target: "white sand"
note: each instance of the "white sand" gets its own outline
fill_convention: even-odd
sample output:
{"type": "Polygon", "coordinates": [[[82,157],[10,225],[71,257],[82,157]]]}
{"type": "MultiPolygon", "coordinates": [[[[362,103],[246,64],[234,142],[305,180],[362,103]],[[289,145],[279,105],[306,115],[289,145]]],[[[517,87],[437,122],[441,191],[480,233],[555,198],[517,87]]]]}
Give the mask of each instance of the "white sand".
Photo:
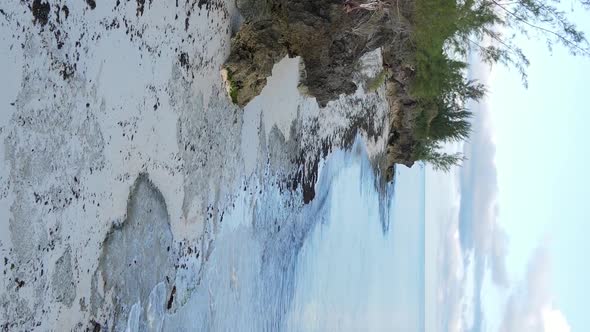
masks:
{"type": "MultiPolygon", "coordinates": [[[[301,96],[297,90],[299,59],[284,59],[276,65],[265,89],[243,110],[229,104],[219,72],[229,50],[231,23],[237,15],[233,1],[219,1],[220,7],[209,10],[181,3],[178,8],[173,1],[146,2],[143,16],[137,16],[136,2],[99,2],[93,11],[82,1],[69,4],[69,17],[61,11],[61,24],[56,21],[55,6],[51,6],[50,23],[43,28],[34,23],[30,10],[16,0],[11,0],[1,7],[8,14],[0,17],[0,72],[4,78],[0,83],[0,206],[0,302],[7,309],[0,311],[0,322],[9,321],[20,324],[13,329],[68,330],[90,321],[91,279],[98,267],[102,244],[108,231],[125,219],[129,190],[140,172],[146,172],[165,198],[174,240],[198,248],[204,254],[179,258],[188,267],[177,274],[178,296],[187,295],[212,248],[223,210],[234,202],[235,192],[246,184],[254,190],[266,161],[269,146],[281,144],[272,133],[276,127],[285,141],[291,139],[290,127],[296,122],[302,132],[296,146],[308,157],[315,157],[320,151],[319,141],[333,139],[337,142],[351,115],[364,114],[366,106],[374,105],[374,124],[377,128],[385,122],[387,110],[382,94],[365,96],[361,89],[353,96],[337,100],[320,111],[314,99],[301,96]],[[69,279],[76,291],[72,307],[58,301],[51,281],[56,272],[55,262],[70,249],[72,272],[60,277],[69,279]],[[68,80],[61,76],[66,64],[77,69],[68,80]],[[49,28],[53,23],[64,46],[58,49],[55,34],[49,28]],[[350,99],[361,100],[360,106],[350,107],[350,99]],[[187,65],[179,62],[184,53],[188,59],[187,65]],[[16,278],[26,282],[17,288],[16,278]]],[[[381,141],[369,153],[375,153],[384,146],[381,141]]]]}

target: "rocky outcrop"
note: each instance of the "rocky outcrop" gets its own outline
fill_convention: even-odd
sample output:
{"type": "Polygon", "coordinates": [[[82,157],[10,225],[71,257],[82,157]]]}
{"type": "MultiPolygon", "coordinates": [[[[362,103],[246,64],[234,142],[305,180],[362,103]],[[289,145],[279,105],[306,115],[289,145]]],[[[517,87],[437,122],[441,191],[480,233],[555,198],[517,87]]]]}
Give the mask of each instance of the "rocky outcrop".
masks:
{"type": "MultiPolygon", "coordinates": [[[[340,0],[238,0],[238,6],[245,21],[237,35],[233,38],[231,52],[225,66],[228,91],[234,103],[244,106],[262,91],[275,63],[286,56],[300,56],[302,60],[299,89],[302,93],[316,98],[318,104],[322,107],[342,94],[353,94],[357,88],[354,78],[358,70],[359,59],[365,54],[378,48],[382,50],[388,104],[390,108],[388,142],[387,149],[376,163],[378,168],[386,171],[384,180],[389,181],[393,178],[394,164],[401,164],[411,167],[414,162],[414,150],[417,142],[414,135],[416,101],[410,95],[409,88],[414,77],[414,69],[406,62],[408,53],[413,50],[409,42],[409,23],[397,7],[393,15],[390,7],[373,11],[363,10],[346,10],[345,4],[350,3],[340,0]]],[[[410,8],[402,8],[402,12],[410,12],[410,8]]],[[[356,132],[353,127],[350,132],[356,132]]]]}
{"type": "Polygon", "coordinates": [[[415,74],[413,67],[403,63],[391,49],[384,49],[383,56],[384,60],[384,64],[388,72],[388,77],[386,84],[387,97],[390,109],[390,131],[388,139],[387,158],[389,164],[402,164],[410,168],[415,162],[413,153],[417,141],[415,137],[416,107],[416,101],[411,95],[409,90],[415,74]]]}
{"type": "Polygon", "coordinates": [[[301,56],[304,68],[300,82],[301,91],[316,98],[318,103],[322,107],[342,94],[352,94],[358,86],[352,81],[356,63],[362,55],[386,44],[392,39],[391,18],[388,10],[374,11],[358,10],[347,13],[342,0],[241,0],[237,3],[246,21],[232,41],[231,53],[225,65],[230,95],[236,104],[243,106],[260,93],[266,83],[266,78],[271,75],[272,66],[286,55],[301,56]]]}
{"type": "Polygon", "coordinates": [[[121,225],[116,226],[108,233],[103,245],[93,291],[91,302],[92,307],[108,308],[94,313],[100,321],[108,321],[114,325],[108,330],[123,331],[128,319],[127,314],[136,302],[140,310],[139,315],[142,319],[140,325],[143,331],[148,311],[150,293],[158,283],[164,282],[165,288],[164,294],[170,294],[172,290],[171,282],[175,279],[175,270],[173,255],[173,238],[170,228],[169,217],[166,204],[163,196],[156,186],[150,181],[147,174],[140,174],[130,191],[126,219],[121,225]],[[102,286],[103,294],[97,294],[96,289],[102,286]],[[108,305],[115,307],[109,312],[108,305]],[[101,281],[100,286],[96,285],[96,280],[101,281]],[[107,316],[115,312],[114,318],[107,316]],[[106,312],[106,317],[101,317],[106,312]]]}

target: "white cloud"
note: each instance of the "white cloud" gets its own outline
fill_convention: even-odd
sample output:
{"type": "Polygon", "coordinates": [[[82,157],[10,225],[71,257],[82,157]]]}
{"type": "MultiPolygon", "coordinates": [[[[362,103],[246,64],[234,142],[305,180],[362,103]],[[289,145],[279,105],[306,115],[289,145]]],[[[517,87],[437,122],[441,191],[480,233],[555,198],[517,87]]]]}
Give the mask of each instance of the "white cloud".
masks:
{"type": "MultiPolygon", "coordinates": [[[[507,234],[497,222],[499,210],[498,201],[498,181],[495,161],[496,149],[494,139],[494,130],[489,107],[485,99],[478,103],[471,103],[469,107],[474,115],[472,124],[473,130],[470,140],[464,144],[463,151],[467,159],[460,170],[460,195],[459,222],[446,225],[443,251],[445,258],[442,276],[440,280],[444,290],[444,328],[448,331],[482,331],[485,319],[481,301],[481,290],[484,278],[488,274],[495,285],[505,289],[510,285],[505,262],[509,243],[507,234]],[[453,235],[459,234],[458,238],[453,235]]],[[[481,64],[471,64],[471,77],[476,78],[485,84],[489,74],[489,69],[481,64]]]]}
{"type": "MultiPolygon", "coordinates": [[[[462,170],[461,183],[461,217],[460,226],[463,248],[465,250],[474,250],[476,260],[484,260],[491,273],[492,281],[498,286],[507,287],[509,283],[508,276],[505,265],[505,259],[508,249],[508,238],[505,232],[497,222],[499,210],[498,201],[498,179],[495,161],[496,149],[494,138],[495,133],[487,100],[485,98],[479,103],[471,103],[470,108],[474,115],[472,126],[473,132],[470,141],[464,146],[464,153],[467,159],[462,170]]],[[[472,64],[472,76],[479,78],[482,83],[486,83],[489,75],[488,68],[480,64],[472,64]]]]}
{"type": "MultiPolygon", "coordinates": [[[[488,327],[482,300],[482,290],[484,282],[489,277],[493,284],[499,287],[503,297],[506,291],[510,292],[500,323],[499,332],[570,332],[571,328],[562,312],[555,307],[550,282],[551,270],[549,253],[544,246],[537,249],[530,262],[525,280],[517,287],[512,288],[505,262],[509,247],[508,235],[498,222],[499,207],[498,202],[498,178],[495,161],[496,151],[491,113],[485,99],[481,103],[470,105],[474,114],[473,125],[473,134],[469,142],[464,145],[464,150],[467,160],[461,170],[461,195],[459,223],[445,225],[442,251],[445,256],[440,281],[440,289],[444,299],[444,329],[448,331],[484,331],[488,327]],[[459,231],[459,242],[454,235],[459,231]]],[[[488,74],[484,67],[475,65],[473,76],[478,77],[485,83],[488,74]]]]}
{"type": "Polygon", "coordinates": [[[554,307],[553,301],[553,297],[550,290],[551,282],[551,257],[546,247],[542,246],[536,250],[529,264],[526,278],[523,285],[515,290],[510,296],[500,328],[500,332],[570,332],[570,327],[563,313],[558,309],[554,307]]]}
{"type": "Polygon", "coordinates": [[[547,309],[543,311],[544,332],[570,332],[571,329],[565,317],[561,311],[553,309],[547,309]]]}

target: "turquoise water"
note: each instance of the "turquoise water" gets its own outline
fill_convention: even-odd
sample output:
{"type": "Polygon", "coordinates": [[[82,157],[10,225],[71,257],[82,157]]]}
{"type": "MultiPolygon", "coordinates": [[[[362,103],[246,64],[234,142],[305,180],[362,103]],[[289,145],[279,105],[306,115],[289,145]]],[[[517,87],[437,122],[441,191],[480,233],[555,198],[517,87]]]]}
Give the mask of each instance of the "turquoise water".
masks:
{"type": "Polygon", "coordinates": [[[395,187],[395,195],[380,195],[373,186],[374,176],[363,153],[347,153],[342,160],[338,160],[334,168],[326,171],[335,173],[330,182],[322,184],[329,193],[328,202],[325,206],[327,219],[316,226],[306,240],[297,258],[293,300],[286,321],[287,330],[296,331],[422,331],[424,318],[424,249],[424,174],[422,170],[400,170],[395,187]],[[379,203],[383,199],[387,200],[389,229],[386,233],[381,226],[379,203]]]}
{"type": "MultiPolygon", "coordinates": [[[[186,331],[204,330],[227,331],[420,331],[424,331],[424,169],[399,169],[395,182],[382,195],[374,188],[375,177],[367,159],[363,144],[358,138],[352,150],[333,152],[321,167],[314,200],[302,208],[291,204],[293,197],[269,184],[262,184],[257,197],[245,194],[238,198],[234,207],[227,215],[215,242],[215,246],[192,292],[179,300],[182,304],[174,314],[163,313],[155,303],[150,305],[155,316],[145,318],[130,315],[130,331],[143,324],[135,323],[146,321],[145,326],[163,326],[163,330],[186,331]]],[[[161,299],[157,286],[152,298],[161,299]]]]}

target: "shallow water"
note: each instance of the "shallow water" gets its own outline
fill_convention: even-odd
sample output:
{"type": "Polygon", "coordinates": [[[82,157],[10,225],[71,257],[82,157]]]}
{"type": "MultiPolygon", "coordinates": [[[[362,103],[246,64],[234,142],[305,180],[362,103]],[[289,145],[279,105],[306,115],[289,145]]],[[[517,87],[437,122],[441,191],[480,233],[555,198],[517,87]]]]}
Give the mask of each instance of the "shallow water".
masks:
{"type": "Polygon", "coordinates": [[[372,171],[367,165],[363,155],[351,154],[334,168],[337,172],[330,183],[322,189],[330,192],[328,202],[325,206],[327,218],[323,223],[318,224],[305,241],[297,259],[294,296],[287,319],[287,331],[422,331],[424,287],[423,275],[424,221],[424,179],[422,170],[400,170],[393,197],[383,197],[374,189],[372,171]],[[379,203],[382,199],[388,200],[389,231],[383,232],[380,222],[379,203]]]}
{"type": "MultiPolygon", "coordinates": [[[[398,170],[397,179],[383,195],[377,192],[374,183],[374,175],[362,143],[358,138],[352,150],[333,152],[321,166],[315,201],[301,208],[292,205],[290,195],[271,185],[264,186],[255,198],[245,191],[236,201],[235,207],[229,212],[215,241],[215,246],[199,280],[195,280],[194,290],[187,298],[179,300],[183,305],[173,314],[161,314],[157,303],[150,303],[152,315],[144,319],[130,314],[131,319],[138,319],[146,324],[128,323],[131,331],[134,326],[159,327],[161,320],[164,330],[188,331],[199,330],[232,331],[342,331],[371,330],[424,331],[424,171],[419,168],[398,170]]],[[[150,299],[161,299],[157,286],[150,299]]]]}

